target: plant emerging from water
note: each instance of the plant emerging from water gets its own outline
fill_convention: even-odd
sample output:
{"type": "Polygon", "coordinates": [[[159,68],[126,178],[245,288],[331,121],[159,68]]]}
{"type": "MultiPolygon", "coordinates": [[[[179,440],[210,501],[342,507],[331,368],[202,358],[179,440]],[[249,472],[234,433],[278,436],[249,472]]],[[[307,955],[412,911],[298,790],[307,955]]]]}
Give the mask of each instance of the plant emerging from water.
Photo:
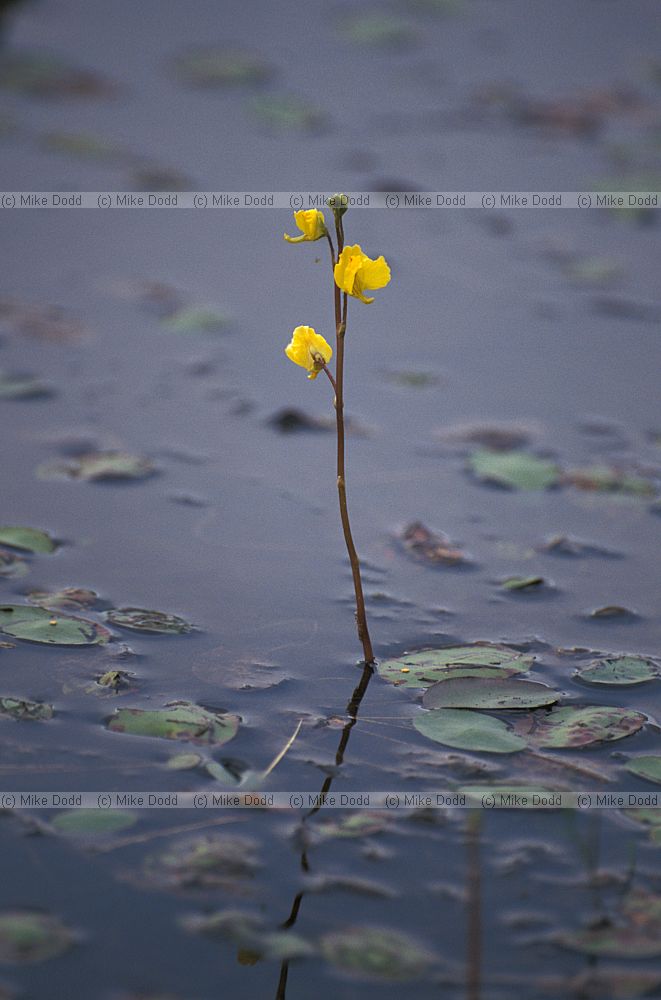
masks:
{"type": "Polygon", "coordinates": [[[344,365],[348,302],[349,295],[368,305],[374,301],[366,292],[385,287],[391,279],[390,269],[383,256],[372,259],[364,253],[360,245],[345,245],[343,218],[348,206],[348,196],[338,194],[329,199],[327,203],[333,214],[336,242],[328,230],[323,212],[315,209],[294,212],[294,220],[302,235],[292,237],[285,234],[285,240],[291,243],[300,243],[326,239],[329,244],[333,279],[333,292],[335,327],[335,374],[328,367],[333,355],[333,349],[327,341],[311,326],[298,326],[293,332],[291,341],[284,351],[290,360],[308,371],[308,378],[314,380],[321,371],[325,374],[334,390],[337,436],[337,485],[342,528],[351,566],[355,596],[357,629],[366,664],[373,664],[374,656],[367,622],[359,561],[351,531],[347,502],[345,462],[344,393],[344,365]]]}

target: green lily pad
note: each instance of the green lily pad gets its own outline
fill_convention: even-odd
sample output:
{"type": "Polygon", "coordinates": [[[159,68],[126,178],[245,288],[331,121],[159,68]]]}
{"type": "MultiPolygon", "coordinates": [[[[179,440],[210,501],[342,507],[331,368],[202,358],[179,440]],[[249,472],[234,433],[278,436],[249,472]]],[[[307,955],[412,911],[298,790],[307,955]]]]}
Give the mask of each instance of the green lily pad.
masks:
{"type": "Polygon", "coordinates": [[[527,591],[540,588],[545,582],[543,577],[539,576],[529,576],[523,577],[517,576],[513,576],[502,581],[500,585],[502,589],[513,592],[522,591],[527,591]]]}
{"type": "Polygon", "coordinates": [[[188,741],[198,744],[212,744],[221,745],[232,739],[237,733],[240,721],[238,716],[218,711],[210,711],[189,702],[175,702],[162,709],[148,710],[129,708],[117,709],[106,725],[111,731],[140,736],[158,737],[167,739],[188,741]]]}
{"type": "Polygon", "coordinates": [[[165,765],[167,769],[176,771],[183,770],[192,770],[203,764],[203,759],[199,754],[191,753],[180,753],[169,758],[165,765]]]}
{"type": "MultiPolygon", "coordinates": [[[[626,770],[640,777],[657,784],[661,784],[661,756],[655,755],[643,755],[630,759],[625,765],[626,770]]],[[[661,826],[661,810],[658,814],[659,823],[661,826]]]]}
{"type": "Polygon", "coordinates": [[[320,109],[299,98],[284,94],[265,94],[254,98],[249,103],[249,109],[254,116],[271,130],[275,132],[316,132],[322,129],[326,123],[326,117],[320,109]]]}
{"type": "Polygon", "coordinates": [[[91,645],[107,643],[111,637],[109,630],[95,622],[84,619],[60,615],[44,607],[21,605],[0,605],[0,631],[15,638],[33,642],[60,645],[91,645]]]}
{"type": "Polygon", "coordinates": [[[559,482],[560,470],[556,463],[549,460],[539,458],[526,452],[517,450],[507,451],[494,451],[483,449],[473,453],[469,458],[470,468],[479,479],[512,489],[518,489],[527,491],[544,490],[559,482]]]}
{"type": "Polygon", "coordinates": [[[48,385],[35,377],[28,375],[11,375],[0,371],[0,400],[15,400],[43,398],[53,395],[53,391],[48,385]]]}
{"type": "Polygon", "coordinates": [[[222,331],[227,328],[229,321],[227,316],[212,308],[191,307],[182,309],[167,317],[164,321],[164,325],[174,333],[214,333],[222,331]]]}
{"type": "Polygon", "coordinates": [[[183,619],[177,616],[159,611],[128,607],[113,609],[107,612],[105,616],[107,621],[117,626],[136,631],[161,634],[184,634],[192,631],[192,626],[183,619]]]}
{"type": "Polygon", "coordinates": [[[533,657],[502,646],[480,643],[471,645],[443,647],[409,653],[378,663],[378,672],[386,680],[399,686],[421,688],[442,680],[460,677],[506,678],[528,670],[534,661],[533,657]]]}
{"type": "Polygon", "coordinates": [[[390,821],[387,815],[376,812],[353,811],[339,820],[323,820],[315,825],[315,834],[323,838],[357,838],[370,836],[380,832],[386,828],[390,821]]]}
{"type": "Polygon", "coordinates": [[[75,838],[102,837],[117,833],[134,825],[138,818],[131,812],[119,810],[89,809],[80,808],[62,812],[56,815],[50,824],[58,833],[75,838]]]}
{"type": "Polygon", "coordinates": [[[50,720],[54,715],[52,706],[45,703],[35,702],[8,697],[0,697],[0,718],[11,718],[17,720],[50,720]]]}
{"type": "Polygon", "coordinates": [[[661,896],[650,893],[642,889],[633,889],[623,902],[621,917],[618,923],[612,922],[561,936],[558,941],[568,948],[590,955],[616,957],[625,957],[629,959],[652,957],[661,955],[661,896]]]}
{"type": "Polygon", "coordinates": [[[520,680],[477,678],[457,678],[440,681],[426,689],[422,702],[424,707],[430,709],[446,708],[495,709],[529,709],[553,704],[559,699],[559,693],[540,683],[526,680],[520,680]]]}
{"type": "Polygon", "coordinates": [[[594,465],[588,467],[569,470],[563,475],[563,481],[582,490],[650,496],[654,495],[656,491],[652,481],[644,477],[605,465],[594,465]]]}
{"type": "Polygon", "coordinates": [[[534,736],[534,745],[547,748],[563,748],[582,747],[600,742],[618,740],[633,734],[642,728],[646,721],[645,715],[629,709],[607,706],[566,706],[552,709],[548,714],[536,721],[534,736]]]}
{"type": "Polygon", "coordinates": [[[153,462],[146,458],[126,453],[109,451],[105,452],[92,453],[58,462],[41,464],[36,471],[38,478],[47,479],[70,479],[88,481],[132,480],[148,478],[157,471],[153,462]]]}
{"type": "Polygon", "coordinates": [[[577,671],[575,677],[589,684],[622,686],[638,684],[658,678],[660,674],[659,667],[651,660],[638,656],[624,656],[598,660],[577,671]]]}
{"type": "Polygon", "coordinates": [[[0,962],[12,964],[37,963],[57,956],[68,950],[74,942],[74,935],[58,918],[50,914],[25,910],[0,910],[0,962]]]}
{"type": "Polygon", "coordinates": [[[47,532],[29,527],[17,526],[0,526],[0,544],[7,545],[13,548],[34,553],[51,553],[55,551],[57,545],[47,532]]]}
{"type": "Polygon", "coordinates": [[[481,803],[484,798],[497,796],[499,804],[511,800],[513,806],[520,802],[522,798],[527,799],[527,806],[537,799],[543,800],[549,800],[556,792],[543,786],[533,785],[472,785],[462,786],[457,789],[458,795],[465,795],[468,801],[481,803]]]}
{"type": "Polygon", "coordinates": [[[192,48],[178,56],[175,62],[175,72],[182,81],[191,86],[203,88],[219,88],[240,85],[252,85],[264,83],[273,76],[273,68],[261,57],[248,51],[217,46],[205,46],[192,48]]]}
{"type": "Polygon", "coordinates": [[[341,930],[324,934],[320,941],[321,952],[328,962],[342,971],[363,978],[402,982],[423,976],[434,961],[434,957],[411,938],[399,932],[377,927],[346,927],[341,930]]]}
{"type": "Polygon", "coordinates": [[[23,558],[8,550],[0,548],[0,577],[15,578],[25,576],[29,571],[29,567],[27,563],[23,558]]]}
{"type": "Polygon", "coordinates": [[[423,735],[439,743],[459,749],[496,753],[512,753],[525,749],[526,741],[514,732],[501,720],[474,711],[446,708],[422,712],[414,721],[415,728],[423,735]]]}
{"type": "Polygon", "coordinates": [[[263,927],[263,919],[253,912],[229,911],[217,911],[206,914],[194,914],[185,916],[181,922],[185,930],[213,937],[229,939],[239,946],[238,957],[240,964],[252,965],[261,959],[276,961],[311,956],[315,950],[313,946],[299,935],[288,931],[271,931],[263,927]]]}

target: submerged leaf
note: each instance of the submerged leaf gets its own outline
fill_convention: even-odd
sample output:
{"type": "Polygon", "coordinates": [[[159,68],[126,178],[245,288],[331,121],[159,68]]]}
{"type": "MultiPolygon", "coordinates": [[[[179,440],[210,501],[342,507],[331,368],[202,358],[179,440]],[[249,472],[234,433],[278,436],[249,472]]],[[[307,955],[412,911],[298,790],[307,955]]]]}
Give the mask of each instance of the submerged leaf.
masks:
{"type": "Polygon", "coordinates": [[[8,697],[0,697],[0,718],[11,718],[17,720],[50,720],[53,716],[53,710],[52,706],[45,703],[35,702],[8,697]]]}
{"type": "Polygon", "coordinates": [[[578,670],[575,676],[582,681],[592,684],[621,686],[638,684],[658,678],[660,674],[660,669],[654,661],[638,656],[623,656],[598,660],[578,670]]]}
{"type": "Polygon", "coordinates": [[[193,307],[186,307],[167,317],[163,324],[171,331],[177,333],[214,333],[222,331],[227,328],[229,321],[226,315],[213,308],[193,307]]]}
{"type": "Polygon", "coordinates": [[[559,699],[559,693],[542,684],[526,680],[518,680],[477,678],[470,677],[443,680],[427,688],[423,697],[423,706],[430,709],[445,708],[499,709],[519,709],[534,708],[553,704],[559,699]]]}
{"type": "Polygon", "coordinates": [[[152,461],[140,456],[119,452],[108,451],[88,454],[53,463],[44,463],[37,468],[36,473],[40,479],[69,479],[89,481],[133,480],[146,478],[157,472],[156,467],[152,461]]]}
{"type": "Polygon", "coordinates": [[[14,400],[44,398],[52,395],[53,391],[49,385],[30,375],[12,375],[0,371],[0,400],[14,400]]]}
{"type": "Polygon", "coordinates": [[[29,567],[27,563],[23,558],[8,550],[0,548],[0,577],[14,578],[26,575],[29,571],[29,567]]]}
{"type": "Polygon", "coordinates": [[[29,527],[15,526],[0,526],[0,543],[17,549],[34,553],[52,553],[57,548],[56,544],[47,532],[29,527]]]}
{"type": "Polygon", "coordinates": [[[273,69],[262,57],[245,50],[228,48],[221,46],[203,46],[192,48],[178,56],[175,62],[175,70],[178,77],[185,83],[191,86],[205,88],[260,84],[268,80],[273,74],[273,69]]]}
{"type": "Polygon", "coordinates": [[[56,614],[44,607],[21,605],[0,605],[0,631],[19,639],[33,642],[62,645],[90,645],[107,643],[111,637],[111,633],[103,626],[93,621],[56,614]]]}
{"type": "Polygon", "coordinates": [[[175,615],[159,611],[127,607],[113,609],[107,612],[105,616],[110,623],[130,630],[161,634],[186,634],[192,630],[192,626],[183,619],[175,615]]]}
{"type": "Polygon", "coordinates": [[[563,476],[563,481],[582,490],[629,494],[647,496],[653,496],[656,491],[653,483],[648,479],[633,473],[628,473],[620,469],[604,465],[595,465],[587,467],[568,470],[563,476]]]}
{"type": "Polygon", "coordinates": [[[378,663],[378,672],[384,679],[399,686],[414,687],[426,687],[438,681],[461,677],[505,678],[528,670],[535,658],[506,647],[482,643],[470,645],[444,647],[404,654],[378,663]]]}
{"type": "Polygon", "coordinates": [[[38,962],[58,956],[70,948],[74,942],[74,935],[58,918],[50,914],[25,910],[0,910],[0,962],[18,964],[38,962]]]}
{"type": "Polygon", "coordinates": [[[0,88],[38,98],[55,99],[77,97],[92,98],[105,97],[112,93],[112,86],[92,71],[73,66],[57,55],[45,52],[15,51],[0,59],[0,88]]]}
{"type": "Polygon", "coordinates": [[[175,702],[163,709],[149,710],[127,708],[117,709],[106,725],[111,731],[136,735],[188,741],[199,744],[212,744],[221,745],[232,739],[237,733],[240,721],[238,716],[218,711],[210,711],[192,703],[182,702],[175,702]]]}
{"type": "Polygon", "coordinates": [[[509,488],[529,491],[546,489],[556,484],[559,480],[560,470],[556,463],[549,460],[542,459],[523,451],[493,451],[484,449],[474,452],[470,457],[470,467],[479,479],[509,488]]]}
{"type": "Polygon", "coordinates": [[[633,889],[623,901],[621,918],[618,923],[605,922],[595,927],[560,936],[558,942],[566,947],[586,954],[600,956],[625,957],[630,959],[661,956],[661,897],[642,889],[633,889]]]}
{"type": "Polygon", "coordinates": [[[465,562],[465,557],[461,550],[451,545],[446,535],[432,532],[420,522],[412,522],[403,529],[400,536],[401,543],[404,549],[410,556],[418,561],[432,566],[445,565],[455,565],[465,562]]]}
{"type": "Polygon", "coordinates": [[[415,728],[423,735],[439,743],[459,749],[496,753],[512,753],[525,749],[526,741],[510,729],[504,721],[472,711],[448,708],[442,708],[424,712],[414,719],[415,728]]]}
{"type": "Polygon", "coordinates": [[[320,940],[321,951],[326,960],[344,972],[363,977],[400,982],[416,979],[423,975],[434,961],[434,957],[411,938],[399,932],[377,927],[346,927],[339,931],[326,933],[320,940]]]}
{"type": "Polygon", "coordinates": [[[283,94],[269,94],[254,98],[249,102],[249,107],[254,116],[260,120],[273,131],[284,132],[290,131],[305,132],[319,131],[326,123],[326,117],[320,109],[294,96],[283,94]]]}
{"type": "Polygon", "coordinates": [[[51,822],[51,826],[60,834],[74,838],[90,838],[108,836],[133,826],[138,818],[131,812],[119,810],[91,809],[77,808],[57,814],[51,822]]]}
{"type": "Polygon", "coordinates": [[[210,834],[172,843],[163,853],[146,860],[145,875],[150,883],[164,888],[190,888],[207,889],[228,888],[239,880],[251,877],[259,867],[255,852],[255,843],[250,839],[210,834]]]}

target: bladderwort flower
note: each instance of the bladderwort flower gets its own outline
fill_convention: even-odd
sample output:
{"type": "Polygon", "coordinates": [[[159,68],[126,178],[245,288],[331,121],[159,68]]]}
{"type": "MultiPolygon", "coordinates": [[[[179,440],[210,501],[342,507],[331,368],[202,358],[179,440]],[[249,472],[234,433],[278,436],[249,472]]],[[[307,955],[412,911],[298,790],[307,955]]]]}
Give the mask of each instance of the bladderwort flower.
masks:
{"type": "Polygon", "coordinates": [[[303,235],[296,237],[292,237],[284,233],[284,239],[290,243],[298,243],[308,241],[315,241],[326,236],[327,232],[324,215],[321,211],[314,209],[309,210],[301,210],[294,213],[294,222],[303,235]]]}
{"type": "Polygon", "coordinates": [[[366,304],[373,303],[374,297],[365,297],[364,292],[368,290],[376,290],[384,287],[391,281],[391,274],[390,269],[383,256],[373,260],[365,254],[358,244],[351,246],[345,246],[340,254],[334,269],[334,277],[336,285],[346,293],[366,304]]]}
{"type": "Polygon", "coordinates": [[[298,326],[293,332],[291,341],[285,349],[286,356],[294,363],[304,368],[309,372],[308,379],[315,379],[324,366],[331,360],[333,352],[331,347],[324,338],[311,327],[307,326],[298,326]]]}

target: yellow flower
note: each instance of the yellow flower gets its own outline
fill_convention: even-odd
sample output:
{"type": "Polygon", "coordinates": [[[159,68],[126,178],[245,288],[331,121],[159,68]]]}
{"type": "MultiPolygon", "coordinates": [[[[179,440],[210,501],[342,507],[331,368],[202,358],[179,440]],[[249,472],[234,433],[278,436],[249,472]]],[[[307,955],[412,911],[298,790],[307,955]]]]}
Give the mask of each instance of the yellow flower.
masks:
{"type": "Polygon", "coordinates": [[[368,304],[374,301],[373,297],[369,298],[363,294],[365,290],[372,290],[385,287],[389,283],[391,276],[390,268],[382,255],[374,261],[364,253],[359,245],[345,246],[334,269],[335,283],[340,289],[363,302],[368,304]]]}
{"type": "Polygon", "coordinates": [[[315,241],[325,236],[327,232],[323,213],[315,209],[310,210],[301,210],[294,213],[294,219],[297,226],[303,235],[296,237],[291,237],[284,233],[284,239],[291,243],[297,243],[305,241],[315,241]]]}
{"type": "Polygon", "coordinates": [[[321,335],[317,334],[313,328],[308,326],[298,326],[293,332],[292,339],[285,351],[288,358],[294,363],[306,369],[310,372],[308,379],[315,379],[324,364],[330,362],[332,355],[332,348],[321,335]]]}

